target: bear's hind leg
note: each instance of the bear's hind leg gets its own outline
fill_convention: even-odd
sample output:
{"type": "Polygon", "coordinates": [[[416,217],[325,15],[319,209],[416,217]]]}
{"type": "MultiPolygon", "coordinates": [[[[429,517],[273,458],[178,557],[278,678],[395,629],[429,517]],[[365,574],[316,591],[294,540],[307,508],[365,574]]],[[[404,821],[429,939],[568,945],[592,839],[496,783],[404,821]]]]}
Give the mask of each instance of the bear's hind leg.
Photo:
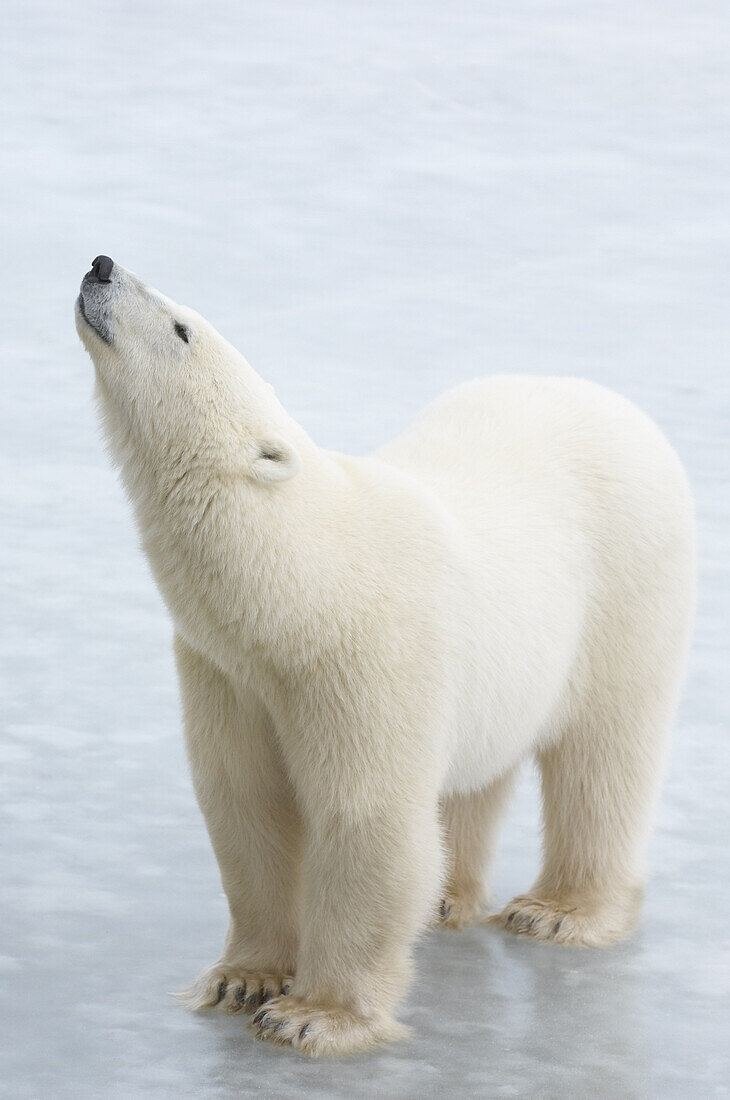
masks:
{"type": "Polygon", "coordinates": [[[485,902],[485,879],[494,856],[499,823],[508,798],[513,788],[517,768],[511,770],[480,790],[451,796],[442,800],[440,808],[447,859],[448,876],[440,909],[433,926],[439,928],[460,929],[478,920],[485,902]]]}
{"type": "MultiPolygon", "coordinates": [[[[543,783],[543,870],[528,896],[515,898],[494,920],[510,931],[542,940],[596,946],[612,943],[628,935],[638,920],[644,875],[644,857],[669,734],[682,677],[694,607],[694,560],[692,507],[684,474],[665,442],[647,440],[625,467],[617,449],[612,462],[589,475],[585,517],[592,541],[591,582],[585,609],[582,640],[564,694],[550,724],[551,741],[536,748],[543,783]]],[[[620,442],[621,456],[629,442],[620,442]]]]}
{"type": "Polygon", "coordinates": [[[611,713],[607,708],[566,731],[558,743],[537,755],[542,779],[544,830],[544,862],[542,872],[528,895],[518,896],[490,920],[510,932],[542,940],[590,946],[604,946],[625,937],[637,923],[642,895],[643,861],[669,720],[668,708],[652,706],[643,715],[638,704],[635,712],[611,713]]]}

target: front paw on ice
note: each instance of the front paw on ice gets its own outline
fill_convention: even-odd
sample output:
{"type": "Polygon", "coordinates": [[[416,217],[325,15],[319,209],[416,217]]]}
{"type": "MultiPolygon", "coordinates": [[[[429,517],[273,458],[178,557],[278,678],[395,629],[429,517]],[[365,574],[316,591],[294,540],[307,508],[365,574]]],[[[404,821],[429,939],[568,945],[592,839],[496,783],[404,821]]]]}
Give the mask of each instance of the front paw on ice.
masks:
{"type": "Polygon", "coordinates": [[[278,1045],[287,1045],[312,1056],[339,1056],[361,1052],[407,1036],[409,1030],[390,1017],[374,1018],[360,1017],[343,1008],[321,1007],[298,996],[276,997],[254,1013],[252,1024],[256,1039],[268,1040],[278,1045]]]}
{"type": "Polygon", "coordinates": [[[229,1013],[254,1012],[269,1000],[287,992],[293,980],[291,976],[271,973],[264,973],[226,964],[216,964],[198,977],[189,988],[178,995],[184,1006],[193,1011],[213,1009],[229,1013]]]}

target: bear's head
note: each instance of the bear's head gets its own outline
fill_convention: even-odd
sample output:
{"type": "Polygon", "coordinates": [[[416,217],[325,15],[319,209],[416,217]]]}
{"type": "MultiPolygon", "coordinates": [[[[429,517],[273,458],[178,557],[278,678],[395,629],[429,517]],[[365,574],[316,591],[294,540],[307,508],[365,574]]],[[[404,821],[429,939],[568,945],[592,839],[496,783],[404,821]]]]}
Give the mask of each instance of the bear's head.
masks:
{"type": "Polygon", "coordinates": [[[148,465],[171,460],[184,463],[186,456],[247,476],[258,482],[284,482],[296,474],[300,465],[299,452],[307,437],[282,409],[271,388],[253,370],[236,349],[222,338],[204,318],[145,285],[139,278],[105,256],[98,256],[82,281],[75,308],[77,332],[95,364],[97,389],[113,455],[123,465],[142,457],[148,465]]]}

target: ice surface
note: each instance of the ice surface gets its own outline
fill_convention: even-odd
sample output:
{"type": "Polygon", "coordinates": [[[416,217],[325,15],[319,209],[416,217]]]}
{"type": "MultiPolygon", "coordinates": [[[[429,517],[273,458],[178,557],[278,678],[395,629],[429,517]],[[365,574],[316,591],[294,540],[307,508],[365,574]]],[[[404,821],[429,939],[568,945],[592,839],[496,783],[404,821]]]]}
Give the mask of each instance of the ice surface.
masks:
{"type": "MultiPolygon", "coordinates": [[[[440,0],[286,0],[76,4],[5,0],[2,20],[0,214],[2,625],[2,867],[0,1087],[11,1098],[282,1097],[707,1097],[728,1095],[728,643],[730,267],[730,10],[709,0],[525,0],[455,4],[440,0]],[[207,315],[275,386],[285,404],[323,445],[363,451],[388,438],[426,400],[453,382],[492,371],[581,374],[617,387],[657,417],[686,461],[697,492],[702,570],[697,638],[654,843],[643,928],[627,945],[601,953],[551,949],[480,930],[426,936],[417,949],[418,975],[403,1014],[416,1033],[412,1042],[348,1062],[316,1065],[252,1040],[242,1021],[188,1016],[167,996],[217,956],[225,923],[225,904],[184,761],[166,615],[139,550],[128,508],[99,442],[91,396],[91,366],[73,331],[72,304],[81,275],[101,251],[207,315]]],[[[528,886],[538,863],[537,794],[528,773],[506,824],[495,889],[499,901],[528,886]]]]}

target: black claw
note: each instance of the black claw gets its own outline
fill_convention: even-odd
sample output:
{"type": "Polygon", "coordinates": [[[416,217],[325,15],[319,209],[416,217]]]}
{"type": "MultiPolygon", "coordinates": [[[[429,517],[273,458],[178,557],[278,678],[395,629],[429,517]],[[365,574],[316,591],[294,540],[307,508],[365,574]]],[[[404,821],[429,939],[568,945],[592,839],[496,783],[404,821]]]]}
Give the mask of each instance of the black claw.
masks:
{"type": "Polygon", "coordinates": [[[225,995],[227,987],[227,979],[224,979],[219,983],[217,995],[216,1005],[220,1003],[223,999],[225,995]]]}
{"type": "Polygon", "coordinates": [[[235,991],[235,1002],[241,1006],[245,1005],[246,995],[246,986],[245,982],[235,991]]]}
{"type": "Polygon", "coordinates": [[[261,1010],[253,1016],[253,1023],[263,1026],[262,1021],[267,1014],[266,1010],[261,1010]]]}
{"type": "Polygon", "coordinates": [[[451,905],[447,904],[446,900],[442,900],[440,906],[440,915],[443,920],[447,919],[451,912],[451,905]]]}
{"type": "Polygon", "coordinates": [[[273,995],[271,991],[266,990],[261,993],[261,1003],[264,1004],[271,999],[273,995]]]}
{"type": "Polygon", "coordinates": [[[274,1032],[278,1032],[281,1028],[283,1028],[286,1022],[285,1020],[281,1020],[274,1026],[273,1030],[274,1032]]]}
{"type": "Polygon", "coordinates": [[[516,915],[516,911],[514,911],[508,915],[507,920],[507,924],[512,923],[516,915]]]}
{"type": "Polygon", "coordinates": [[[282,987],[281,991],[281,995],[283,996],[287,996],[291,988],[291,984],[288,983],[282,987]]]}
{"type": "Polygon", "coordinates": [[[562,920],[556,923],[553,930],[553,933],[556,934],[558,933],[560,929],[562,924],[562,920]]]}
{"type": "Polygon", "coordinates": [[[303,1039],[307,1033],[310,1027],[310,1023],[308,1022],[303,1025],[299,1032],[299,1040],[303,1039]]]}
{"type": "Polygon", "coordinates": [[[252,1009],[261,1005],[262,1001],[261,998],[261,994],[259,991],[255,991],[247,997],[245,1004],[248,1009],[252,1009]]]}

